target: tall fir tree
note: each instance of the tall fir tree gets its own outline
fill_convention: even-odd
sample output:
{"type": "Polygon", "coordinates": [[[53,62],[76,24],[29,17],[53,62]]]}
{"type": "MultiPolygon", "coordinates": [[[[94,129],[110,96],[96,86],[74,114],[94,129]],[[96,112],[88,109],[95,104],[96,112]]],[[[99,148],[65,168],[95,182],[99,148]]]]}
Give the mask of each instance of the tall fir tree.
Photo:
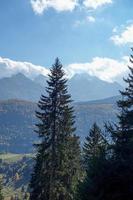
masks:
{"type": "Polygon", "coordinates": [[[129,68],[130,73],[129,74],[127,79],[124,79],[127,85],[127,86],[124,91],[120,91],[122,98],[118,101],[118,105],[120,112],[118,116],[119,123],[113,127],[112,126],[108,127],[108,129],[111,133],[113,141],[113,145],[111,146],[112,154],[111,158],[110,158],[108,167],[105,171],[105,178],[103,182],[104,192],[102,197],[103,199],[114,200],[119,200],[117,199],[124,200],[129,200],[133,199],[133,66],[132,68],[133,62],[133,57],[131,54],[130,61],[131,65],[129,68]]]}
{"type": "Polygon", "coordinates": [[[91,129],[90,130],[89,134],[86,138],[86,140],[83,147],[84,157],[84,161],[87,165],[87,170],[88,168],[88,164],[90,163],[98,157],[103,153],[104,155],[105,151],[105,147],[107,144],[107,142],[104,136],[103,135],[101,130],[97,124],[98,123],[94,123],[91,129]]]}
{"type": "Polygon", "coordinates": [[[106,194],[110,195],[110,199],[113,198],[114,200],[119,199],[123,200],[128,199],[130,200],[133,199],[133,56],[132,54],[130,58],[130,62],[131,66],[129,68],[130,73],[129,74],[127,79],[124,79],[127,85],[127,86],[124,91],[121,91],[122,100],[118,100],[118,106],[120,110],[120,114],[118,115],[119,123],[116,127],[115,129],[111,130],[112,136],[114,142],[113,149],[112,147],[113,153],[112,162],[110,166],[110,176],[111,178],[109,179],[106,194]]]}
{"type": "Polygon", "coordinates": [[[36,111],[37,118],[39,119],[39,123],[37,125],[38,130],[37,131],[41,142],[36,145],[37,149],[36,162],[30,185],[31,189],[31,193],[30,198],[32,200],[72,200],[74,197],[74,193],[78,177],[80,162],[80,150],[78,137],[74,135],[75,128],[74,125],[74,119],[73,108],[71,105],[71,97],[68,93],[67,88],[67,81],[64,77],[64,72],[61,64],[58,58],[57,58],[50,72],[46,90],[47,94],[46,96],[42,95],[38,104],[40,111],[36,111]]]}
{"type": "MultiPolygon", "coordinates": [[[[112,136],[115,142],[114,151],[116,156],[125,160],[126,159],[127,159],[131,156],[132,158],[133,154],[133,67],[129,67],[130,73],[127,79],[124,79],[127,85],[127,86],[125,89],[125,91],[121,91],[122,100],[119,100],[118,102],[118,106],[120,110],[120,114],[118,116],[119,121],[119,125],[117,127],[116,131],[114,131],[112,132],[112,136]]],[[[130,61],[133,66],[133,57],[131,54],[130,61]]]]}
{"type": "Polygon", "coordinates": [[[106,154],[107,142],[103,135],[101,130],[96,123],[94,123],[90,131],[88,137],[87,135],[86,140],[83,149],[84,155],[84,159],[85,169],[86,173],[84,181],[79,184],[77,198],[79,200],[99,200],[100,194],[101,193],[98,193],[101,188],[100,189],[101,183],[101,177],[103,176],[105,168],[106,154]]]}

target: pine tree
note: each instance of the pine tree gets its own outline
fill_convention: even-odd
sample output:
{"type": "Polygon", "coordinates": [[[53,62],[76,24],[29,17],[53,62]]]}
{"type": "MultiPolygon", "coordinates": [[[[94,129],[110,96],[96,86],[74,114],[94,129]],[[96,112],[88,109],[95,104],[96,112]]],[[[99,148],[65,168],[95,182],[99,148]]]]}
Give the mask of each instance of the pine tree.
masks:
{"type": "MultiPolygon", "coordinates": [[[[112,155],[108,169],[105,172],[106,176],[104,184],[105,187],[103,199],[114,200],[119,200],[117,199],[124,200],[129,200],[133,199],[133,67],[130,66],[129,69],[130,72],[127,79],[124,79],[127,84],[127,86],[124,91],[120,91],[122,98],[118,102],[118,106],[120,110],[120,112],[118,116],[119,123],[114,127],[110,127],[108,128],[112,135],[113,140],[112,151],[112,155]]],[[[133,62],[133,56],[131,55],[130,61],[132,66],[133,62]]]]}
{"type": "MultiPolygon", "coordinates": [[[[132,158],[133,154],[133,68],[131,67],[129,67],[130,73],[127,79],[124,79],[127,84],[127,86],[125,89],[125,91],[121,91],[122,100],[119,100],[118,103],[118,107],[119,107],[121,111],[119,115],[118,114],[119,124],[117,127],[116,131],[112,132],[113,139],[115,140],[115,155],[123,159],[127,159],[131,156],[132,158]]],[[[133,64],[133,57],[131,54],[130,62],[133,64]]]]}
{"type": "Polygon", "coordinates": [[[84,154],[84,160],[87,165],[87,169],[88,168],[88,164],[92,162],[92,160],[98,159],[96,158],[99,157],[102,153],[106,153],[103,151],[105,151],[105,147],[107,143],[107,142],[104,137],[103,138],[102,132],[98,125],[95,123],[94,123],[91,130],[90,130],[89,134],[86,138],[86,140],[84,144],[83,150],[84,154]]]}
{"type": "Polygon", "coordinates": [[[89,134],[86,138],[86,139],[83,150],[84,154],[84,159],[86,174],[84,181],[79,184],[77,199],[80,200],[99,200],[99,192],[101,183],[101,179],[103,176],[105,168],[106,154],[107,142],[105,138],[103,137],[102,132],[96,123],[95,122],[91,129],[89,134]]]}
{"type": "MultiPolygon", "coordinates": [[[[127,79],[124,79],[127,84],[125,91],[121,92],[122,98],[122,100],[118,101],[118,105],[121,110],[121,112],[119,116],[118,115],[119,121],[119,125],[117,128],[117,130],[112,133],[115,141],[114,150],[115,161],[117,164],[117,170],[118,174],[121,178],[119,181],[119,186],[116,191],[122,199],[128,199],[130,195],[130,199],[133,199],[133,149],[133,67],[129,67],[130,73],[127,79]]],[[[130,60],[131,66],[133,63],[133,55],[131,55],[130,60]]]]}
{"type": "Polygon", "coordinates": [[[67,91],[67,81],[64,77],[64,72],[61,64],[58,58],[57,58],[50,72],[46,90],[47,94],[46,96],[42,95],[38,104],[40,111],[36,111],[37,118],[39,119],[39,123],[37,125],[38,130],[37,131],[41,142],[36,145],[37,149],[36,162],[32,176],[31,185],[30,183],[31,190],[30,200],[72,200],[74,195],[75,186],[77,181],[80,157],[80,150],[79,146],[78,137],[74,135],[75,128],[74,127],[74,121],[73,108],[71,105],[71,97],[67,91]]]}

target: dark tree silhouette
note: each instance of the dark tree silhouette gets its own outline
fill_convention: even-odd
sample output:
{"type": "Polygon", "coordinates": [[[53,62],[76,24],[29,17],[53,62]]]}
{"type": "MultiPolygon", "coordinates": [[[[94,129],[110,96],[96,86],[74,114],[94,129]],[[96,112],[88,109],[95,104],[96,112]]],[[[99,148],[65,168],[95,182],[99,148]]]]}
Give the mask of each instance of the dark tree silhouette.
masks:
{"type": "Polygon", "coordinates": [[[40,111],[35,112],[40,122],[37,125],[38,130],[37,131],[40,139],[40,143],[36,145],[37,147],[36,164],[34,168],[34,173],[32,174],[32,178],[30,186],[31,187],[31,191],[30,200],[69,200],[73,199],[76,183],[78,178],[78,174],[80,158],[80,149],[79,144],[78,137],[74,135],[75,128],[74,125],[74,119],[73,108],[71,105],[71,97],[68,93],[67,88],[67,81],[64,77],[64,72],[61,64],[58,58],[57,58],[50,72],[46,90],[47,94],[46,96],[42,95],[40,100],[38,104],[40,111]]]}

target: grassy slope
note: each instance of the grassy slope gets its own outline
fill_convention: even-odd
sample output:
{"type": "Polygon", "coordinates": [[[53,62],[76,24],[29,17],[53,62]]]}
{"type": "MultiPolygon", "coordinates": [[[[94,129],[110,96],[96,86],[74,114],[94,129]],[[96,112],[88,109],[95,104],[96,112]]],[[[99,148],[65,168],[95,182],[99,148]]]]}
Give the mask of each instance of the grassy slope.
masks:
{"type": "Polygon", "coordinates": [[[6,154],[0,154],[0,159],[1,159],[5,162],[9,163],[16,162],[20,160],[25,156],[26,157],[32,157],[32,154],[16,154],[8,153],[6,154]]]}

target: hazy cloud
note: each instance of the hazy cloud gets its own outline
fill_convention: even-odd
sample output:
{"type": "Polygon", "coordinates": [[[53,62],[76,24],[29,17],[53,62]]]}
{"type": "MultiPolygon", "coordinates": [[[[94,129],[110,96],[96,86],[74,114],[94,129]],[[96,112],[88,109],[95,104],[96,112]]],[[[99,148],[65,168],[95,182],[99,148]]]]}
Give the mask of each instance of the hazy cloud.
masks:
{"type": "Polygon", "coordinates": [[[92,16],[87,16],[87,21],[91,22],[95,22],[97,20],[92,16]]]}
{"type": "Polygon", "coordinates": [[[97,8],[107,4],[111,4],[112,2],[112,0],[84,0],[84,2],[83,3],[86,8],[97,9],[97,8]]]}
{"type": "Polygon", "coordinates": [[[89,23],[93,23],[97,20],[92,16],[87,16],[87,17],[81,20],[76,20],[74,23],[74,27],[79,27],[83,25],[87,25],[89,23]]]}

